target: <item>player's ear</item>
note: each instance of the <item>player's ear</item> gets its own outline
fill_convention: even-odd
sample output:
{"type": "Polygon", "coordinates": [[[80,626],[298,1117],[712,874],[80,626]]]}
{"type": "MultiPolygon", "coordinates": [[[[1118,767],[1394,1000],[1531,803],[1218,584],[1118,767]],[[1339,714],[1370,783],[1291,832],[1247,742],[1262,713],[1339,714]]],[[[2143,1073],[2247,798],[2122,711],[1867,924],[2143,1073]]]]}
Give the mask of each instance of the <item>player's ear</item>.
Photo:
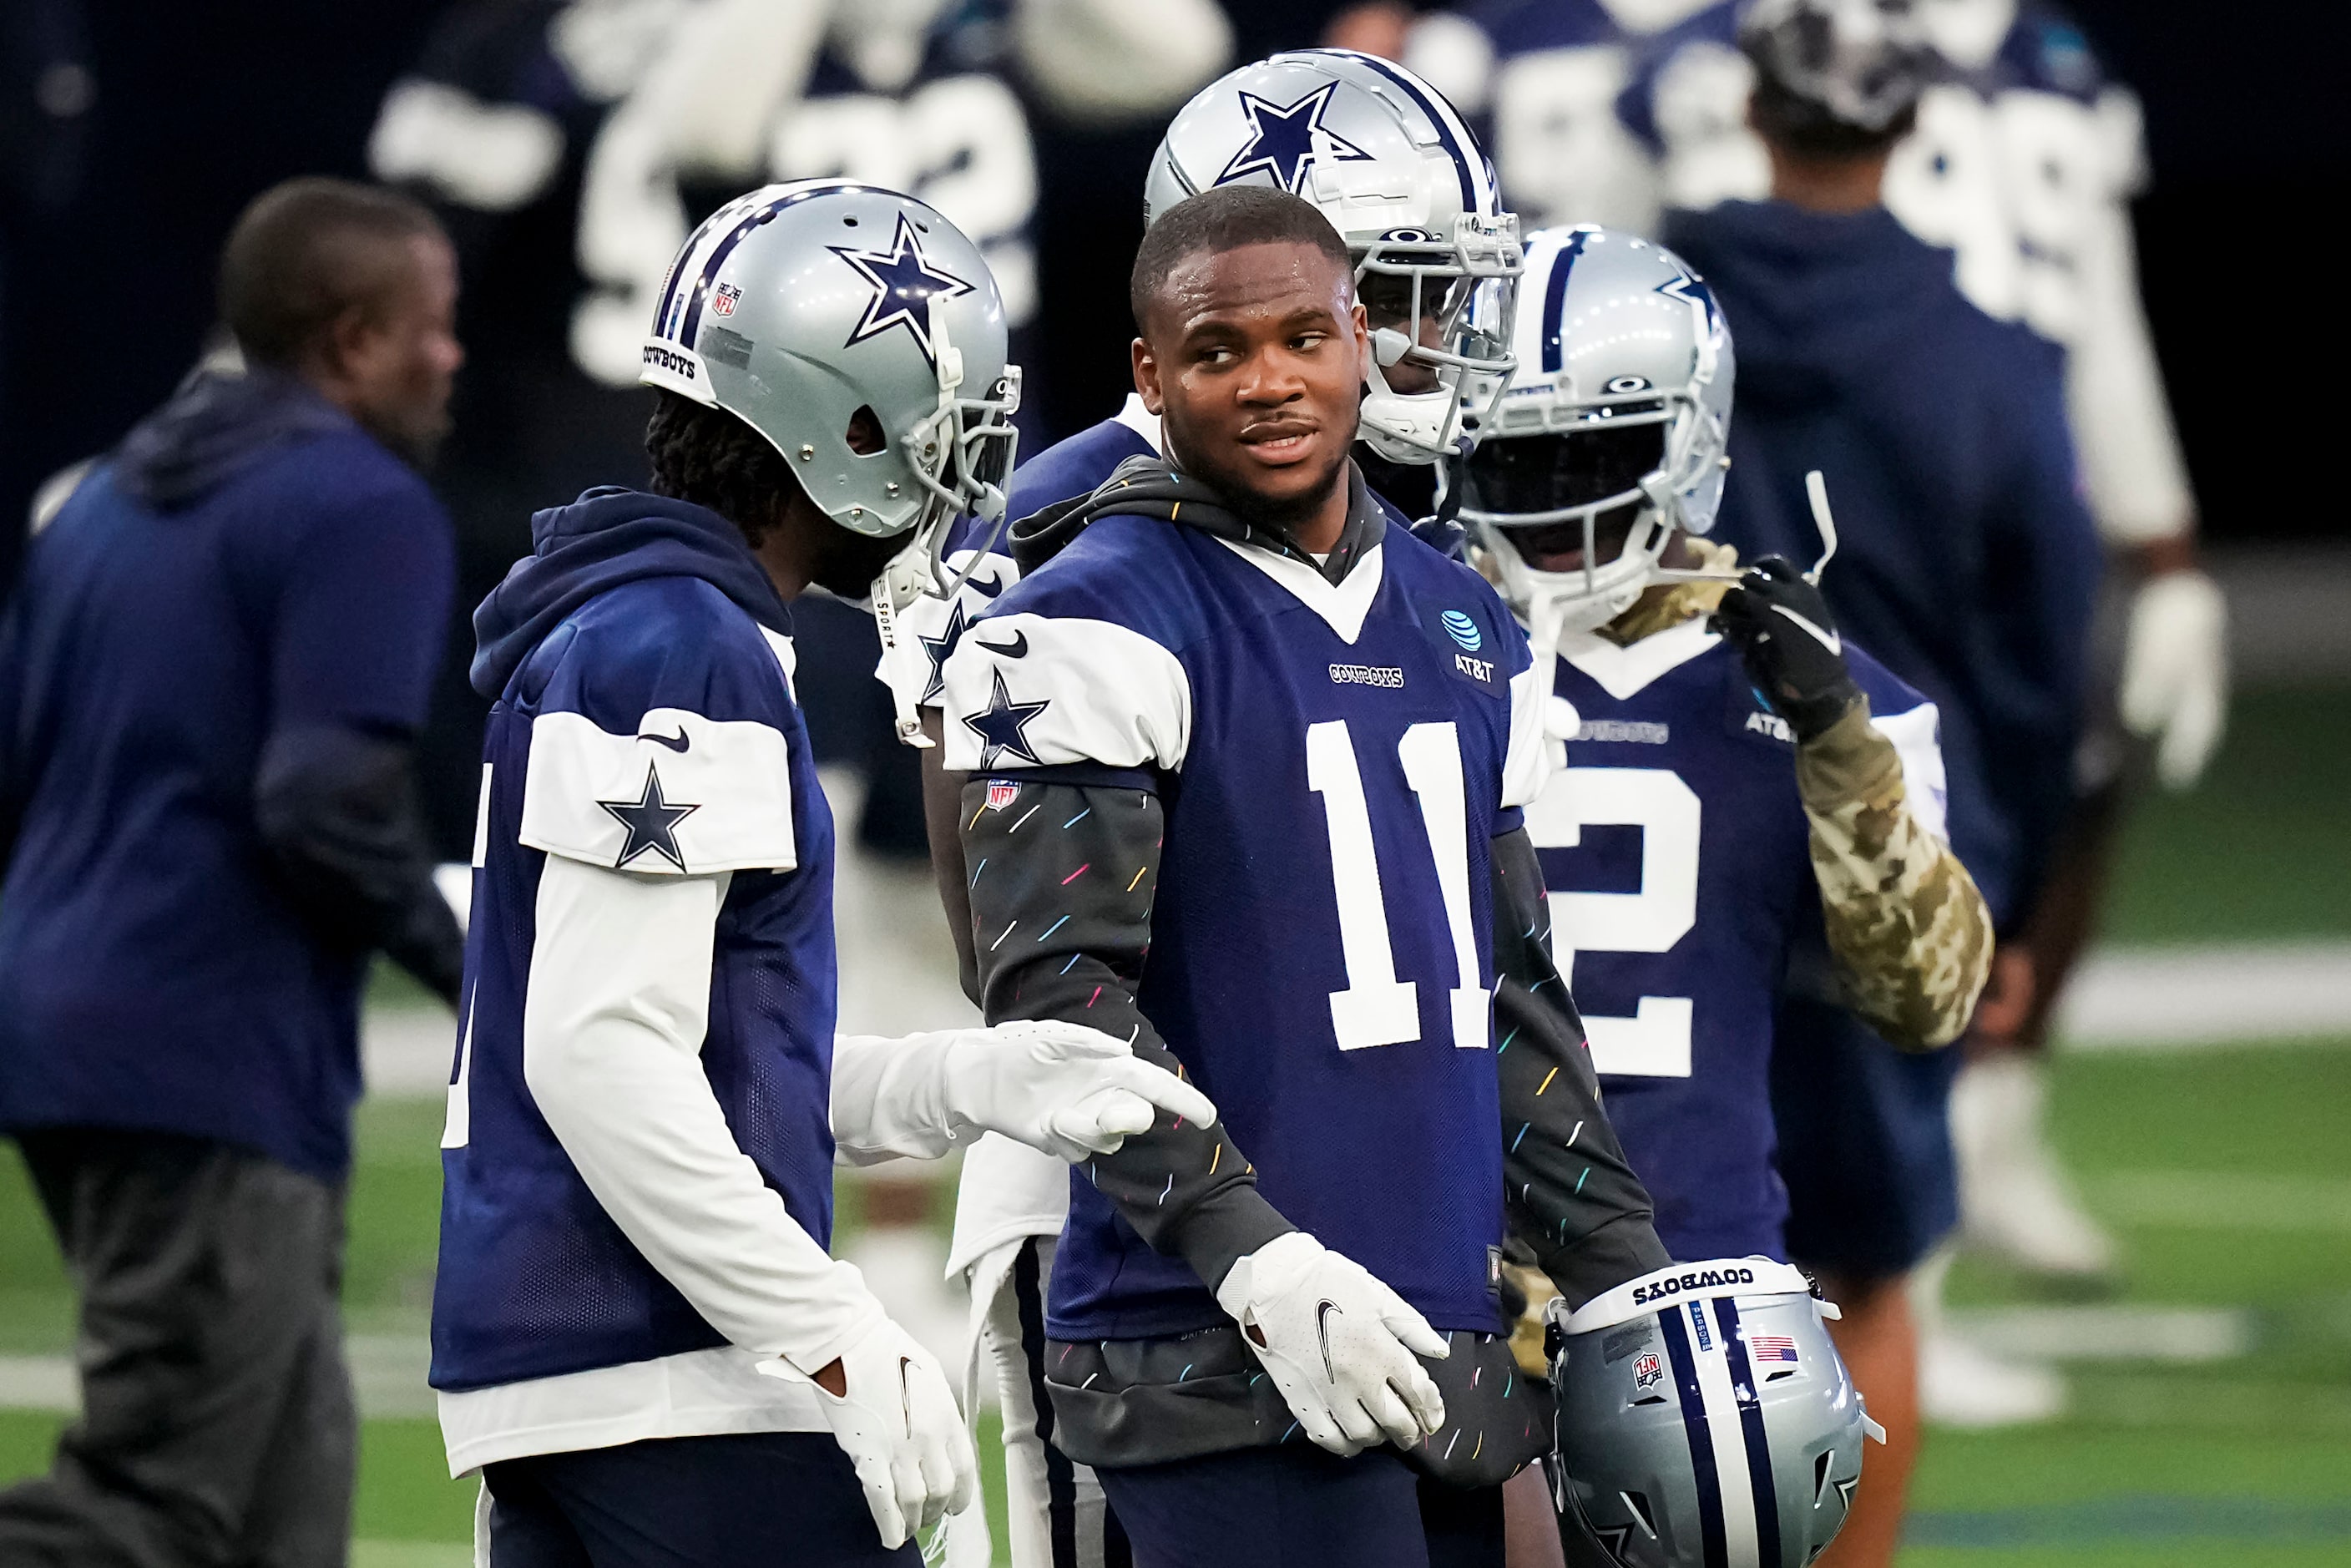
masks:
{"type": "Polygon", "coordinates": [[[1365,307],[1359,299],[1350,307],[1349,317],[1353,329],[1359,364],[1367,374],[1371,361],[1372,350],[1365,307]]]}
{"type": "Polygon", "coordinates": [[[1139,336],[1133,340],[1131,347],[1134,384],[1147,411],[1155,416],[1164,414],[1165,405],[1160,381],[1160,367],[1144,339],[1139,336]]]}

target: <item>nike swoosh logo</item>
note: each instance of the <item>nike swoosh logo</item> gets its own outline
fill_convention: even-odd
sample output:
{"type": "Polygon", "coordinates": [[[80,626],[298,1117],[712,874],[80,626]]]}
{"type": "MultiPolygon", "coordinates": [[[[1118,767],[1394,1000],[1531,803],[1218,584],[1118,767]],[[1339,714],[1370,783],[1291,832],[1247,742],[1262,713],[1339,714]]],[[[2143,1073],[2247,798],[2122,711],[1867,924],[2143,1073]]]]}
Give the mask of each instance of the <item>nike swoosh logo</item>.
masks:
{"type": "Polygon", "coordinates": [[[985,598],[993,599],[1003,591],[1005,585],[1000,571],[993,573],[984,580],[975,574],[966,579],[966,585],[985,598]]]}
{"type": "Polygon", "coordinates": [[[1340,1310],[1334,1301],[1325,1299],[1319,1302],[1316,1317],[1317,1333],[1327,1378],[1335,1384],[1335,1371],[1328,1334],[1327,1321],[1330,1314],[1340,1310]]]}
{"type": "Polygon", "coordinates": [[[657,735],[639,735],[638,739],[653,742],[682,755],[690,749],[691,739],[681,728],[680,733],[674,737],[667,737],[657,735]]]}
{"type": "Polygon", "coordinates": [[[1010,642],[1000,644],[985,642],[978,638],[976,632],[972,633],[972,639],[977,645],[1009,658],[1023,658],[1029,651],[1029,643],[1024,632],[1016,631],[1010,642]]]}
{"type": "Polygon", "coordinates": [[[1802,615],[1783,606],[1772,606],[1777,612],[1807,632],[1831,653],[1841,656],[1841,637],[1837,633],[1824,630],[1802,615]]]}

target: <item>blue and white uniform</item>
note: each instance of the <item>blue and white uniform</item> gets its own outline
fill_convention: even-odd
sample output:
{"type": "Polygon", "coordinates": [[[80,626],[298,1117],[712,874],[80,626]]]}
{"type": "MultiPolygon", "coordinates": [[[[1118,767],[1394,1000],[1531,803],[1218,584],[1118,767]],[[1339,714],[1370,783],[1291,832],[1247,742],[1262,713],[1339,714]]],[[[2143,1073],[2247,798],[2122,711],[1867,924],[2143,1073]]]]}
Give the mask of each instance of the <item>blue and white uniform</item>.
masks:
{"type": "MultiPolygon", "coordinates": [[[[1571,981],[1616,1131],[1656,1204],[1658,1233],[1677,1259],[1785,1255],[1786,1195],[1777,1173],[1770,1085],[1776,1014],[1792,960],[1824,970],[1820,889],[1808,853],[1808,821],[1795,784],[1792,733],[1757,697],[1736,652],[1696,618],[1624,647],[1593,634],[1572,634],[1561,650],[1549,729],[1568,746],[1568,762],[1525,812],[1550,888],[1554,956],[1571,981]]],[[[1937,708],[1848,642],[1844,654],[1877,727],[1900,755],[1911,811],[1936,835],[1944,832],[1944,783],[1937,708]]]]}
{"type": "Polygon", "coordinates": [[[853,1270],[828,1258],[833,1141],[828,1124],[835,978],[831,923],[832,827],[792,693],[792,648],[785,608],[731,524],[683,502],[610,489],[534,518],[538,549],[477,612],[476,686],[497,694],[486,744],[462,1034],[449,1097],[433,1368],[454,1473],[514,1457],[688,1435],[827,1429],[810,1387],[754,1374],[762,1356],[821,1367],[880,1314],[853,1270]]]}
{"type": "MultiPolygon", "coordinates": [[[[1489,843],[1539,781],[1543,762],[1525,642],[1481,579],[1391,528],[1335,586],[1308,562],[1146,517],[1098,520],[1040,572],[1008,591],[962,641],[946,666],[947,765],[959,770],[1131,782],[1159,794],[1167,824],[1153,915],[1153,953],[1134,1001],[1221,1109],[1233,1138],[1254,1152],[1261,1192],[1282,1214],[1374,1272],[1442,1330],[1495,1331],[1487,1251],[1501,1236],[1500,1155],[1490,1020],[1489,843]]],[[[1073,1179],[1071,1214],[1053,1275],[1047,1325],[1055,1338],[1113,1339],[1174,1335],[1227,1322],[1209,1290],[1182,1260],[1155,1253],[1089,1184],[1073,1179]]]]}

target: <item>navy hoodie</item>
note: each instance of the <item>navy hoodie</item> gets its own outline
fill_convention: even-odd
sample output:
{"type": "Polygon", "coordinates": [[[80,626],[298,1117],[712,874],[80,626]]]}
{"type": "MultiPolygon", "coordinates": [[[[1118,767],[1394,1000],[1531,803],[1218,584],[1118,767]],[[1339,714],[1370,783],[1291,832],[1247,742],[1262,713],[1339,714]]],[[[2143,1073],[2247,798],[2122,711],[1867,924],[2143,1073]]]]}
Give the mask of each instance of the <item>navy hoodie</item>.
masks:
{"type": "Polygon", "coordinates": [[[293,377],[261,371],[241,376],[200,372],[90,472],[31,545],[0,633],[0,1129],[92,1126],[176,1133],[237,1144],[329,1180],[347,1167],[350,1110],[360,1091],[357,1009],[370,946],[388,946],[454,991],[458,951],[455,921],[432,891],[405,767],[407,743],[422,722],[452,598],[453,546],[444,515],[421,479],[385,447],[293,377]]]}
{"type": "Polygon", "coordinates": [[[1952,279],[1953,256],[1912,237],[1885,209],[1826,215],[1780,203],[1737,203],[1669,215],[1663,241],[1705,275],[1738,346],[1737,407],[1729,445],[1732,462],[1718,533],[1748,559],[1776,552],[1809,568],[1821,549],[1803,488],[1807,470],[1823,471],[1841,538],[1822,585],[1841,629],[1939,706],[1953,841],[2006,933],[2028,913],[2070,797],[2090,622],[2101,558],[2093,523],[2078,494],[2056,351],[2020,329],[1993,320],[1962,298],[1952,279]]]}

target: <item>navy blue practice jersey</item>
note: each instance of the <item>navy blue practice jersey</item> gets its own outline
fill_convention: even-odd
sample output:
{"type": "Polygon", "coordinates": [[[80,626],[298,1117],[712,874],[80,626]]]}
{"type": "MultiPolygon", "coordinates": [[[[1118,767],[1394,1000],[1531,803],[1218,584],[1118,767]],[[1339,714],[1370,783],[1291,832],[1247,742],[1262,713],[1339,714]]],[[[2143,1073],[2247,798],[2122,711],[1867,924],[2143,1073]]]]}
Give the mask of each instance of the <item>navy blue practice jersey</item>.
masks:
{"type": "Polygon", "coordinates": [[[444,1184],[434,1321],[434,1386],[456,1392],[720,1346],[725,1340],[636,1249],[599,1204],[537,1108],[524,1074],[524,1015],[531,985],[563,983],[559,966],[533,967],[536,893],[549,854],[646,876],[732,874],[714,936],[707,1030],[699,1059],[735,1138],[799,1224],[822,1246],[831,1235],[832,1146],[828,1116],[836,978],[831,917],[832,825],[791,689],[791,641],[755,621],[708,581],[654,575],[601,592],[549,632],[509,678],[486,731],[460,1045],[443,1141],[444,1184]]]}
{"type": "MultiPolygon", "coordinates": [[[[1049,768],[1056,777],[1157,790],[1166,817],[1147,963],[1135,1000],[1250,1151],[1262,1193],[1290,1219],[1366,1266],[1443,1329],[1495,1332],[1499,1322],[1487,1269],[1503,1224],[1491,1013],[1490,841],[1541,781],[1540,706],[1524,640],[1484,580],[1393,526],[1336,586],[1310,565],[1168,522],[1116,515],[1099,520],[974,623],[947,664],[948,767],[986,776],[1049,768]]],[[[1207,1288],[1182,1260],[1155,1253],[1080,1174],[1052,1280],[1048,1330],[1069,1340],[1169,1336],[1226,1321],[1207,1288]]],[[[1142,881],[1146,868],[1102,866],[1087,873],[1142,881]]],[[[980,943],[1033,938],[979,931],[980,943]]]]}
{"type": "MultiPolygon", "coordinates": [[[[1821,931],[1820,894],[1808,857],[1806,821],[1794,782],[1792,733],[1757,699],[1737,653],[1696,619],[1622,649],[1597,637],[1572,638],[1561,655],[1549,727],[1567,740],[1568,761],[1525,811],[1550,890],[1555,961],[1571,980],[1614,1124],[1631,1165],[1655,1198],[1657,1232],[1676,1258],[1783,1255],[1784,1194],[1776,1173],[1768,1072],[1775,1012],[1792,946],[1821,931]]],[[[1898,748],[1914,811],[1941,832],[1943,785],[1935,707],[1848,642],[1847,657],[1879,728],[1898,748]]]]}

